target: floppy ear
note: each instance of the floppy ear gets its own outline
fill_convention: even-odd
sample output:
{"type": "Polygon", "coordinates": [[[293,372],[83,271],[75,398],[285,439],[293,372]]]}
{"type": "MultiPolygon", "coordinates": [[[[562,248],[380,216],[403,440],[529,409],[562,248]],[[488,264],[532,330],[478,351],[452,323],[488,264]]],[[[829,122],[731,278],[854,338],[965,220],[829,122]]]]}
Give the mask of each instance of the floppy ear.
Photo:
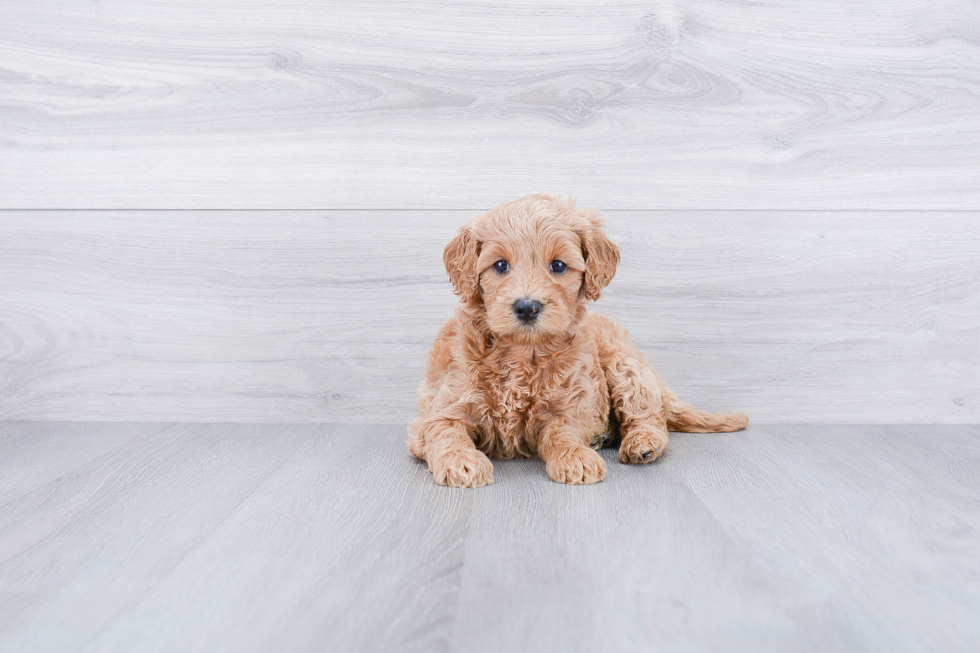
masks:
{"type": "Polygon", "coordinates": [[[454,289],[455,294],[459,295],[464,301],[474,298],[478,295],[478,277],[476,268],[479,251],[479,243],[468,227],[463,227],[445,248],[443,256],[445,266],[454,289]]]}
{"type": "Polygon", "coordinates": [[[603,223],[596,212],[584,213],[589,225],[582,237],[582,245],[585,258],[584,291],[584,296],[593,301],[599,299],[602,289],[608,285],[614,277],[620,258],[620,253],[618,247],[606,235],[602,228],[603,223]]]}

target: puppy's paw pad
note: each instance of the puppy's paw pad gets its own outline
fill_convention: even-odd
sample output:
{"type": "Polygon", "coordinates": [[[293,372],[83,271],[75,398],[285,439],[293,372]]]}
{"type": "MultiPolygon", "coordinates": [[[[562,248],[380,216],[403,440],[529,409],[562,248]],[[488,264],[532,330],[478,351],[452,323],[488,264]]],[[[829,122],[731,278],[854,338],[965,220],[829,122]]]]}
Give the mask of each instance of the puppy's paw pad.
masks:
{"type": "Polygon", "coordinates": [[[574,447],[556,454],[546,463],[546,470],[550,478],[556,482],[577,485],[598,483],[604,479],[607,471],[605,462],[600,455],[590,448],[584,447],[574,447]]]}
{"type": "Polygon", "coordinates": [[[608,431],[594,435],[591,442],[591,448],[597,451],[609,445],[612,439],[612,434],[608,431]]]}
{"type": "Polygon", "coordinates": [[[643,464],[652,462],[658,459],[666,449],[668,442],[668,437],[666,432],[650,431],[629,433],[622,441],[619,452],[620,462],[628,464],[643,464]]]}
{"type": "Polygon", "coordinates": [[[479,487],[493,483],[493,469],[492,464],[485,454],[475,449],[463,449],[448,452],[431,461],[430,465],[435,481],[441,485],[453,487],[467,487],[472,488],[479,487]]]}

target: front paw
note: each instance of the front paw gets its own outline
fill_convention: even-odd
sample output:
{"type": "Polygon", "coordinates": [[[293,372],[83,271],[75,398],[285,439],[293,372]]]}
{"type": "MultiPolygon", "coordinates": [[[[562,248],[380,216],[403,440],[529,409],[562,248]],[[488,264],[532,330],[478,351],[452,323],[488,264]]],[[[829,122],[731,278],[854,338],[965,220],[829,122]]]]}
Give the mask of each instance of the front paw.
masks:
{"type": "Polygon", "coordinates": [[[582,446],[576,446],[555,453],[546,461],[546,470],[550,478],[556,482],[575,485],[597,483],[603,480],[606,474],[606,464],[600,455],[590,448],[582,446]]]}
{"type": "Polygon", "coordinates": [[[472,488],[479,487],[493,483],[493,469],[492,464],[485,454],[475,448],[462,448],[447,451],[429,459],[429,467],[436,482],[441,485],[453,487],[467,487],[472,488]]]}
{"type": "Polygon", "coordinates": [[[634,429],[623,436],[619,451],[619,458],[622,463],[633,464],[642,464],[652,462],[660,457],[667,448],[668,436],[666,430],[648,429],[634,429]]]}

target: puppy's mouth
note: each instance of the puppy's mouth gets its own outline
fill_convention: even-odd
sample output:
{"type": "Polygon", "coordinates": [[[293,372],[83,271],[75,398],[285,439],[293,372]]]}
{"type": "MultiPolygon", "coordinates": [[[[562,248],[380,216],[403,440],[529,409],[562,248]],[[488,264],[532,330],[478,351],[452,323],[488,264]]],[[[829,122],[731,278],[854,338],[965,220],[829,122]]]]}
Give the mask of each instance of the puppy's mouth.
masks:
{"type": "Polygon", "coordinates": [[[518,314],[513,314],[510,323],[509,333],[528,342],[532,341],[536,342],[559,335],[562,329],[560,323],[555,323],[555,315],[552,315],[548,304],[542,303],[533,317],[522,319],[518,314]]]}
{"type": "Polygon", "coordinates": [[[542,328],[536,323],[526,324],[522,323],[518,323],[514,329],[515,332],[528,335],[539,334],[542,332],[542,328]]]}
{"type": "Polygon", "coordinates": [[[567,327],[561,319],[561,311],[549,301],[535,300],[525,296],[517,299],[504,302],[494,302],[488,316],[488,325],[496,336],[528,344],[541,342],[549,338],[560,335],[567,327]]]}

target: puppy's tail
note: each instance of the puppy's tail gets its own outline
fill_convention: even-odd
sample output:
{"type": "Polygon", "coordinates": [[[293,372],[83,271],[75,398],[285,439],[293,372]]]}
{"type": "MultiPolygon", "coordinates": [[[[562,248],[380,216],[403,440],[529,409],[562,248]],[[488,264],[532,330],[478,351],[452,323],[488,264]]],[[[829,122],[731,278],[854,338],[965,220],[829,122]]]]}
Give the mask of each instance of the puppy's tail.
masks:
{"type": "Polygon", "coordinates": [[[749,420],[747,415],[739,413],[722,413],[714,414],[698,410],[672,397],[673,401],[668,402],[666,407],[668,430],[675,431],[697,433],[713,433],[738,431],[747,428],[749,420]]]}

